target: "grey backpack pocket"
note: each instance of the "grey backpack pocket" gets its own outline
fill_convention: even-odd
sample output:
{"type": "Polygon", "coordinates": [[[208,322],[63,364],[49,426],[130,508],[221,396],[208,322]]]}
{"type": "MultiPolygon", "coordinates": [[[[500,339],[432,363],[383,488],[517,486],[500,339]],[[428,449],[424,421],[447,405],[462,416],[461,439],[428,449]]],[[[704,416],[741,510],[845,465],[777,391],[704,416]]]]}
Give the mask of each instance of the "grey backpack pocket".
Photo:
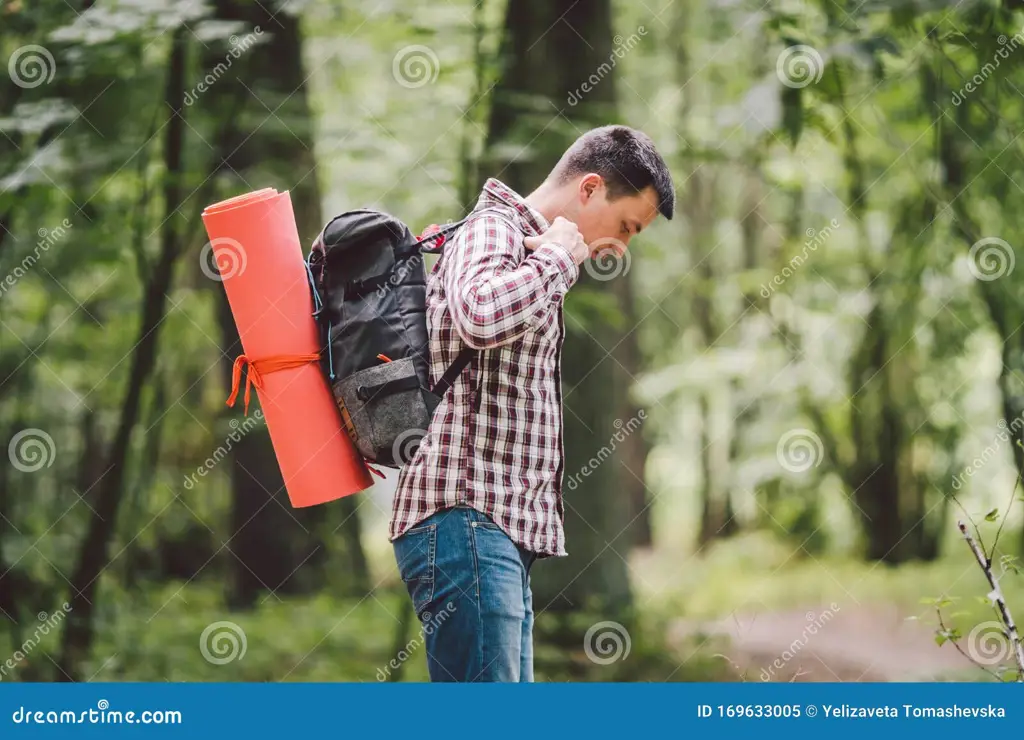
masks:
{"type": "Polygon", "coordinates": [[[368,460],[391,467],[399,467],[413,460],[440,398],[421,386],[412,358],[405,358],[358,371],[335,383],[333,389],[336,400],[350,421],[347,427],[360,453],[368,460]]]}

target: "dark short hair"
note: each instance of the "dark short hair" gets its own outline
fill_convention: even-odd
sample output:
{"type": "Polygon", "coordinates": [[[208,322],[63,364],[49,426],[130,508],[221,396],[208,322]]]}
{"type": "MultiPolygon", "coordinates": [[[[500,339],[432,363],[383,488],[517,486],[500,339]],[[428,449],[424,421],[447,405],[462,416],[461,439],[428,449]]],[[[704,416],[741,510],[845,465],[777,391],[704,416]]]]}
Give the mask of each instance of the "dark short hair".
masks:
{"type": "Polygon", "coordinates": [[[640,131],[621,125],[610,125],[591,130],[580,136],[564,154],[552,172],[552,176],[560,184],[578,176],[593,172],[600,175],[605,181],[610,199],[637,194],[651,186],[657,194],[659,212],[670,221],[674,215],[675,191],[667,165],[648,136],[640,131]]]}

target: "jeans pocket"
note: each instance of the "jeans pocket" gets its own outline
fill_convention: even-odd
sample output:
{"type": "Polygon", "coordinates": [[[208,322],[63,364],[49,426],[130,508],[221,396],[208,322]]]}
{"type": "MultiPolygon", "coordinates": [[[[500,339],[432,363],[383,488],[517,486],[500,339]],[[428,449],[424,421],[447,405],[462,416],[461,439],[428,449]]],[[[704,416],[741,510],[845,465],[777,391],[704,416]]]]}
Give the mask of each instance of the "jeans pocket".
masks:
{"type": "Polygon", "coordinates": [[[470,522],[472,527],[478,529],[496,530],[502,532],[504,531],[494,520],[490,515],[484,513],[474,509],[469,509],[470,522]]]}
{"type": "Polygon", "coordinates": [[[418,615],[428,606],[433,598],[437,532],[437,525],[431,524],[409,530],[393,543],[400,575],[409,593],[418,615]]]}

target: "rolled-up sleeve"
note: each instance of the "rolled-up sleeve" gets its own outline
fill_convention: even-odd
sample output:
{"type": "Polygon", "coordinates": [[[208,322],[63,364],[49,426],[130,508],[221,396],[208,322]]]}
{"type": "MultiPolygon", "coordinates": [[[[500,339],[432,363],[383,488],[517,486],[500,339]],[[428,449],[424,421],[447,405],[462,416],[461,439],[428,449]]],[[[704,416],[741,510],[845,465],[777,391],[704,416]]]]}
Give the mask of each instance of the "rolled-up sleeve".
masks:
{"type": "Polygon", "coordinates": [[[513,342],[527,332],[550,305],[550,299],[555,293],[567,291],[579,277],[579,269],[569,253],[558,245],[544,244],[527,254],[520,233],[502,218],[485,213],[470,219],[447,247],[443,282],[454,327],[463,342],[473,349],[488,349],[513,342]]]}

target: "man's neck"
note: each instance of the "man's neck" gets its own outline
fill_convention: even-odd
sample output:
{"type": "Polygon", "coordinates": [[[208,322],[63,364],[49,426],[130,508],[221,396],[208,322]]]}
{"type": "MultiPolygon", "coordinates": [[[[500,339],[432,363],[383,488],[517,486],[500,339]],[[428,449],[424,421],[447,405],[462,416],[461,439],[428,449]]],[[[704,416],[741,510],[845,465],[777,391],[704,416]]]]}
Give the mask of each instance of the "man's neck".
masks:
{"type": "Polygon", "coordinates": [[[550,225],[559,215],[565,217],[565,197],[560,188],[546,181],[524,198],[525,202],[531,207],[540,213],[550,225]]]}

